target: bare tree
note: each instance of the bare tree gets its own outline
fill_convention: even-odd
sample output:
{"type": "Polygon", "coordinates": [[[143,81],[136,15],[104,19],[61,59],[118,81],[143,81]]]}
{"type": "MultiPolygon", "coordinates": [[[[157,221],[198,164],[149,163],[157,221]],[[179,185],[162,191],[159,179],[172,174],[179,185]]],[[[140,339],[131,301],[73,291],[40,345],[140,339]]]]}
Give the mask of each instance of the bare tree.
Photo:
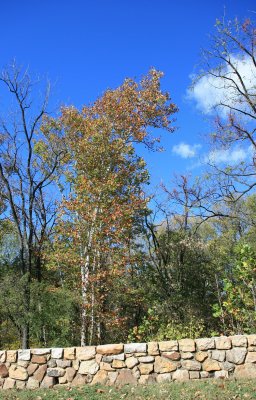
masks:
{"type": "Polygon", "coordinates": [[[256,49],[256,33],[255,24],[248,19],[242,23],[237,20],[227,22],[224,17],[222,21],[218,20],[216,24],[216,34],[211,36],[211,45],[209,49],[203,51],[201,69],[194,82],[192,96],[200,102],[200,96],[204,97],[204,112],[211,115],[214,120],[215,129],[212,138],[213,149],[209,157],[209,163],[214,182],[215,190],[218,184],[224,197],[230,201],[236,201],[241,197],[255,189],[256,183],[255,157],[256,151],[256,49]],[[247,156],[242,160],[236,160],[231,156],[232,150],[241,151],[247,156]],[[220,151],[225,153],[225,164],[218,161],[220,151]],[[208,95],[206,100],[206,91],[208,95]]]}
{"type": "Polygon", "coordinates": [[[0,80],[2,87],[0,94],[4,95],[8,104],[5,108],[5,118],[1,118],[0,124],[1,128],[0,137],[0,184],[2,188],[2,197],[7,206],[6,210],[1,217],[8,218],[14,223],[19,239],[19,270],[26,283],[23,295],[24,322],[20,329],[23,348],[29,348],[29,324],[30,296],[30,284],[33,279],[42,280],[42,249],[52,230],[54,224],[56,211],[56,199],[54,195],[53,183],[64,156],[64,151],[61,147],[61,137],[53,135],[49,136],[46,130],[41,129],[42,121],[45,115],[49,96],[49,84],[41,101],[35,95],[35,83],[31,80],[28,70],[24,70],[13,63],[1,73],[0,80]],[[7,117],[6,108],[12,109],[7,117]]]}

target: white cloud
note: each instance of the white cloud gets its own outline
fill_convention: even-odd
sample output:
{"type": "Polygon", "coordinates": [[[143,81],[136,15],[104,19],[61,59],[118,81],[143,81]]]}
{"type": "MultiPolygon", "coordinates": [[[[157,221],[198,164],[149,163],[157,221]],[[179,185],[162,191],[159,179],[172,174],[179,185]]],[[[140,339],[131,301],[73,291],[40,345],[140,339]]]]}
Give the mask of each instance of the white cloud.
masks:
{"type": "Polygon", "coordinates": [[[209,162],[212,164],[220,164],[224,163],[230,165],[245,161],[247,158],[252,156],[253,152],[252,146],[250,146],[246,149],[237,147],[232,149],[219,149],[211,151],[205,158],[204,160],[205,162],[209,162]]]}
{"type": "Polygon", "coordinates": [[[172,151],[174,153],[178,155],[183,158],[192,158],[196,156],[197,152],[201,147],[201,145],[200,144],[190,145],[183,142],[179,143],[181,144],[175,145],[173,146],[172,151]]]}
{"type": "MultiPolygon", "coordinates": [[[[211,114],[215,106],[219,105],[218,109],[224,117],[228,111],[228,107],[220,106],[219,104],[224,103],[232,107],[237,107],[240,109],[246,110],[248,106],[236,88],[236,84],[243,92],[243,89],[237,75],[234,74],[230,66],[226,65],[218,69],[217,74],[218,76],[218,71],[228,79],[216,77],[210,75],[204,76],[197,82],[192,90],[187,91],[187,97],[195,101],[197,108],[201,110],[204,114],[211,114]],[[233,83],[230,79],[234,79],[233,83]]],[[[256,88],[256,69],[250,57],[239,58],[235,56],[231,56],[231,61],[236,68],[242,78],[245,85],[249,93],[255,96],[256,88]]]]}

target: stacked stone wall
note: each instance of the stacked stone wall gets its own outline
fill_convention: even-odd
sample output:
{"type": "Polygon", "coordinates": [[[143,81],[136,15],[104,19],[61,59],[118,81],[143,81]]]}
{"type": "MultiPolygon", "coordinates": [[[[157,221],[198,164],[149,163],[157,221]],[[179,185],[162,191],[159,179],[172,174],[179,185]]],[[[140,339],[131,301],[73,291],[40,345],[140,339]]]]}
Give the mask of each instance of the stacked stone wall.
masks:
{"type": "Polygon", "coordinates": [[[221,378],[226,379],[233,376],[237,378],[256,378],[256,335],[239,335],[230,337],[225,336],[192,340],[186,339],[158,342],[102,345],[82,347],[15,350],[0,350],[0,388],[4,389],[15,388],[49,388],[57,385],[62,386],[72,386],[97,383],[109,385],[142,384],[171,381],[185,381],[191,379],[221,378]]]}

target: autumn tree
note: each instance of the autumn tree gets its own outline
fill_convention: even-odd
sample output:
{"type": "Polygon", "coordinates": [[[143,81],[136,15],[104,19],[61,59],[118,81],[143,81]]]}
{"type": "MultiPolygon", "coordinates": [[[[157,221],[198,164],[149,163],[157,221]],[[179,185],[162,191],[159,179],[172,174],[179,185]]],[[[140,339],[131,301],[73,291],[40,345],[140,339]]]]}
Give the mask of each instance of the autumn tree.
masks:
{"type": "MultiPolygon", "coordinates": [[[[136,227],[148,204],[143,191],[143,185],[148,182],[148,175],[144,160],[137,154],[135,145],[143,144],[150,149],[155,148],[158,139],[150,136],[149,130],[151,126],[153,134],[158,127],[173,132],[171,116],[178,110],[171,102],[169,94],[161,91],[160,84],[161,73],[153,69],[138,83],[131,79],[126,79],[122,85],[116,89],[107,91],[91,105],[83,107],[81,111],[73,107],[63,108],[59,120],[49,120],[45,127],[45,131],[63,130],[70,156],[70,166],[66,176],[72,187],[72,193],[63,203],[64,217],[60,223],[60,238],[66,237],[66,245],[64,245],[64,258],[59,254],[62,264],[67,263],[66,248],[70,248],[69,259],[77,268],[76,272],[80,274],[80,282],[82,298],[81,327],[81,345],[93,342],[101,342],[106,340],[107,331],[116,324],[122,323],[118,306],[111,301],[111,293],[118,288],[114,285],[120,285],[121,277],[128,273],[133,261],[131,245],[136,227]]],[[[125,287],[120,289],[126,291],[125,287]]]]}
{"type": "Polygon", "coordinates": [[[18,239],[17,277],[22,277],[23,284],[22,299],[24,314],[22,318],[22,323],[18,326],[23,348],[29,348],[29,317],[31,296],[30,295],[30,287],[33,279],[40,281],[42,277],[42,249],[51,232],[54,223],[56,210],[54,200],[49,189],[54,181],[55,174],[65,153],[59,146],[61,144],[60,137],[49,137],[40,131],[42,120],[46,113],[49,91],[48,87],[41,102],[35,97],[35,84],[32,80],[27,70],[23,70],[14,63],[0,73],[1,93],[5,94],[6,104],[2,106],[1,114],[0,151],[0,177],[1,199],[6,206],[5,212],[1,214],[3,219],[9,220],[13,226],[18,239]]]}

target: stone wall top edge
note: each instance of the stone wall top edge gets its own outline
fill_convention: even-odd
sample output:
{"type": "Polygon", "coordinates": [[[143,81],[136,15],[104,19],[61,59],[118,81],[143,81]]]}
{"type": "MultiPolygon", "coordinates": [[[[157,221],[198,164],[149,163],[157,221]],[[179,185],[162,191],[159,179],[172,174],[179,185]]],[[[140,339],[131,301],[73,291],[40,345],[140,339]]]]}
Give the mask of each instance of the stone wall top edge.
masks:
{"type": "Polygon", "coordinates": [[[147,345],[153,343],[170,343],[174,344],[183,343],[187,341],[194,342],[196,345],[203,341],[212,341],[222,340],[226,339],[231,341],[237,343],[244,338],[248,343],[248,345],[252,344],[252,345],[256,346],[256,333],[254,334],[243,334],[226,336],[224,335],[208,337],[201,337],[193,339],[189,338],[179,339],[164,340],[160,341],[154,340],[147,342],[138,342],[116,343],[111,343],[99,345],[76,346],[60,347],[46,347],[48,348],[40,347],[32,347],[28,349],[0,349],[0,353],[6,351],[15,351],[19,352],[28,350],[32,353],[40,355],[52,352],[52,350],[59,350],[59,351],[67,349],[93,348],[97,350],[103,349],[112,346],[123,346],[125,352],[133,352],[133,346],[134,348],[134,352],[137,351],[139,352],[144,349],[144,352],[147,345]]]}

